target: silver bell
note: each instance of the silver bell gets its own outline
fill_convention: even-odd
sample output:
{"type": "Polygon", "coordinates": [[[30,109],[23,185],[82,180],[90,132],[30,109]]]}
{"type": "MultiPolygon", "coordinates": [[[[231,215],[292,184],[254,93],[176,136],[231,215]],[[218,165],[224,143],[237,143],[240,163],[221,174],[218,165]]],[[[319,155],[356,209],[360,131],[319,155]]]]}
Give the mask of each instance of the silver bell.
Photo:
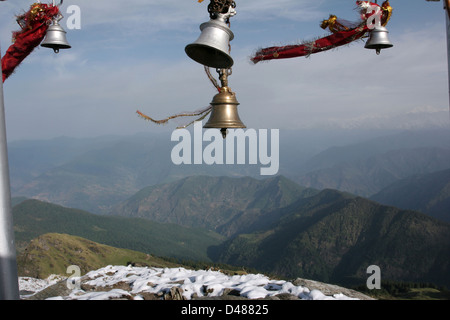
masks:
{"type": "Polygon", "coordinates": [[[40,46],[53,49],[55,53],[58,53],[60,49],[67,49],[71,48],[71,47],[66,38],[66,31],[60,26],[59,21],[63,18],[62,16],[53,19],[51,24],[48,29],[45,37],[40,46]]]}
{"type": "Polygon", "coordinates": [[[195,61],[205,66],[215,68],[226,69],[231,68],[234,62],[231,56],[229,55],[230,47],[229,43],[235,36],[226,23],[226,19],[235,14],[235,10],[230,7],[228,14],[219,14],[216,18],[204,23],[200,25],[201,34],[195,42],[186,46],[185,51],[188,56],[195,61]]]}
{"type": "Polygon", "coordinates": [[[369,38],[366,43],[365,48],[368,49],[375,49],[377,54],[380,54],[382,48],[383,49],[389,48],[393,47],[393,45],[388,38],[388,29],[382,26],[376,26],[370,33],[369,38]]]}

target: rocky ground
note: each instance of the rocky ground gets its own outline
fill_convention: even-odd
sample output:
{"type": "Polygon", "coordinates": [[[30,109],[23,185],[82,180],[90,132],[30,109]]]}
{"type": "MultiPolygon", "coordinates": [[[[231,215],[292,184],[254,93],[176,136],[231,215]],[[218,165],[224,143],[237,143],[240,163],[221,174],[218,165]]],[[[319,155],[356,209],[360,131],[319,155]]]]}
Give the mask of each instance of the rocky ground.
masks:
{"type": "MultiPolygon", "coordinates": [[[[120,267],[120,269],[101,270],[103,272],[90,273],[69,283],[66,279],[59,279],[53,284],[36,289],[21,290],[21,299],[26,300],[160,300],[258,300],[264,299],[269,300],[374,300],[374,299],[357,291],[330,284],[299,278],[289,282],[269,279],[261,275],[235,276],[230,277],[214,271],[193,271],[181,269],[182,273],[178,272],[178,276],[174,276],[173,269],[160,269],[156,277],[144,277],[141,269],[120,267]],[[186,294],[190,289],[188,285],[195,285],[196,289],[192,293],[186,294]],[[159,279],[166,278],[159,283],[159,279]]],[[[30,283],[33,279],[27,279],[30,283]]]]}

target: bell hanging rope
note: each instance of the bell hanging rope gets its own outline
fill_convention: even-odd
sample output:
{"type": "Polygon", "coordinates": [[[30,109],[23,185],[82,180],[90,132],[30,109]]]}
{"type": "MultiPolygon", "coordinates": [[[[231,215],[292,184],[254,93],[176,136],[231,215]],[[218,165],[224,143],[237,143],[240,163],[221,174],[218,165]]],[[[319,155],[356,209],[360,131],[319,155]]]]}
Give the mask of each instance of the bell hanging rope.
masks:
{"type": "Polygon", "coordinates": [[[68,42],[66,38],[66,31],[60,26],[59,22],[63,17],[60,13],[58,16],[52,19],[52,22],[47,31],[45,38],[41,44],[42,47],[50,48],[54,50],[55,53],[58,53],[60,49],[68,49],[72,47],[68,42]]]}
{"type": "Polygon", "coordinates": [[[223,8],[215,9],[214,3],[213,0],[208,8],[209,9],[211,20],[200,25],[201,34],[195,42],[190,44],[185,47],[185,51],[188,56],[195,61],[205,66],[216,68],[221,68],[226,69],[231,68],[234,62],[229,53],[230,49],[230,41],[234,39],[234,34],[227,25],[228,19],[236,14],[235,5],[224,6],[223,8]],[[224,14],[223,12],[224,8],[228,10],[224,14]]]}

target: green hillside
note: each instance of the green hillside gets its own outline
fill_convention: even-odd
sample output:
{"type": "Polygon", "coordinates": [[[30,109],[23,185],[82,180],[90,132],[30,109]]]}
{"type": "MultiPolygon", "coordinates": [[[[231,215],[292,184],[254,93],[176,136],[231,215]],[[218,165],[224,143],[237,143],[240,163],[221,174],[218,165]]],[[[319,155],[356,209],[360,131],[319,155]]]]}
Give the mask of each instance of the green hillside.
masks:
{"type": "Polygon", "coordinates": [[[14,224],[16,244],[19,251],[23,250],[32,239],[47,233],[63,233],[82,237],[100,243],[120,248],[130,249],[159,256],[164,256],[185,259],[208,261],[206,251],[209,246],[218,244],[222,241],[222,237],[215,233],[198,228],[191,228],[154,222],[142,219],[131,219],[119,217],[108,217],[96,215],[81,210],[67,208],[57,205],[36,200],[26,200],[13,207],[14,224]]]}
{"type": "Polygon", "coordinates": [[[450,225],[423,214],[381,205],[363,198],[357,198],[332,190],[325,190],[315,196],[300,200],[284,210],[284,215],[279,221],[270,226],[253,233],[240,235],[211,250],[210,255],[218,261],[235,265],[242,265],[256,268],[288,277],[301,277],[334,283],[349,284],[365,283],[368,276],[366,272],[368,266],[377,265],[381,268],[383,280],[426,281],[441,284],[450,284],[450,225]]]}
{"type": "Polygon", "coordinates": [[[17,258],[19,276],[25,276],[43,279],[47,278],[50,274],[56,274],[70,276],[66,273],[69,266],[74,265],[80,267],[81,275],[108,265],[124,265],[131,264],[143,266],[162,267],[174,267],[175,264],[148,254],[126,249],[121,249],[101,244],[79,237],[72,236],[65,234],[49,233],[32,240],[26,248],[17,258]]]}

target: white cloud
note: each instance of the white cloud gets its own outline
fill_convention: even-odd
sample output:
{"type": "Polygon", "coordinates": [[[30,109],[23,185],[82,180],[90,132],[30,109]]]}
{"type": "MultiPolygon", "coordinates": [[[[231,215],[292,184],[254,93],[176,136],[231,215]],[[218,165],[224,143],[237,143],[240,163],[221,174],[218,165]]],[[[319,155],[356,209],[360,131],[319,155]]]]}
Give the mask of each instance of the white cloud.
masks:
{"type": "Polygon", "coordinates": [[[426,106],[440,110],[447,109],[448,104],[447,57],[444,34],[439,23],[420,30],[408,31],[401,34],[391,33],[391,39],[394,43],[394,48],[385,50],[378,56],[372,51],[364,49],[364,43],[360,42],[332,51],[320,53],[307,58],[296,58],[262,63],[254,66],[243,63],[240,67],[239,75],[245,79],[239,80],[240,89],[236,89],[251,111],[244,115],[253,121],[252,114],[258,113],[258,122],[264,126],[279,127],[285,126],[290,128],[316,126],[340,119],[344,124],[347,120],[365,118],[369,119],[375,115],[383,117],[397,117],[399,113],[405,113],[426,106]]]}
{"type": "Polygon", "coordinates": [[[290,0],[280,0],[276,1],[268,0],[260,0],[256,1],[249,1],[241,2],[237,1],[237,10],[239,15],[239,19],[254,21],[259,21],[260,23],[264,23],[264,21],[277,19],[285,19],[297,21],[315,21],[323,18],[323,11],[319,8],[323,5],[324,1],[310,0],[298,0],[294,1],[290,0]]]}

